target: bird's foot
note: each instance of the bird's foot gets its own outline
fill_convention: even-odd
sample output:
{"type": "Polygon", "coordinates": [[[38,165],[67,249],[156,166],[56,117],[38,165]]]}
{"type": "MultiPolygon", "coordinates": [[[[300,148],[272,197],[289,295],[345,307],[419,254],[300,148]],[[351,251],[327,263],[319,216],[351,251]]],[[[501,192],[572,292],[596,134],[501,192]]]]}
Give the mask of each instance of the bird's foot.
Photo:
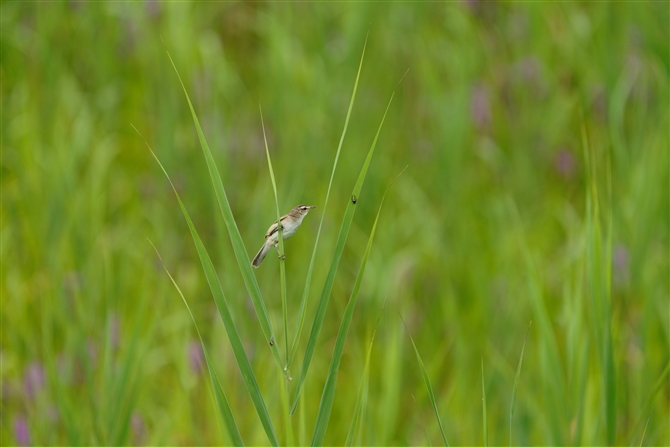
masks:
{"type": "Polygon", "coordinates": [[[278,259],[283,260],[287,259],[286,258],[286,255],[285,254],[283,255],[278,256],[278,259]]]}

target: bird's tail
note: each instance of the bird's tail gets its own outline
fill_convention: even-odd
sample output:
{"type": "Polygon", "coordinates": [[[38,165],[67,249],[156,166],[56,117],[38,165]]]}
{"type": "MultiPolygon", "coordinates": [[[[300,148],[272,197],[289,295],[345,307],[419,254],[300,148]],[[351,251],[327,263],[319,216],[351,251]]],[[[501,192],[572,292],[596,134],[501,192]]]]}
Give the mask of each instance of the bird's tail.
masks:
{"type": "Polygon", "coordinates": [[[271,248],[271,243],[266,242],[261,248],[251,263],[252,267],[258,268],[265,258],[268,252],[271,248]]]}

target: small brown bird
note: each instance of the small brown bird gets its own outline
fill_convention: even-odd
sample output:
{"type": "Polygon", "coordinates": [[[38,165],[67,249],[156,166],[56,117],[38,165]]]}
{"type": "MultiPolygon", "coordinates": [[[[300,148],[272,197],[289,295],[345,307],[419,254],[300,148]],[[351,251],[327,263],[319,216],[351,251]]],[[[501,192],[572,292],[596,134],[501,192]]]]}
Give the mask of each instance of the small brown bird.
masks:
{"type": "MultiPolygon", "coordinates": [[[[303,219],[314,206],[298,205],[287,214],[280,218],[283,240],[289,239],[297,230],[301,224],[303,219]]],[[[270,249],[273,247],[279,252],[277,247],[278,245],[279,231],[278,223],[275,221],[266,232],[265,238],[265,242],[251,263],[253,267],[258,268],[265,258],[270,249]]]]}

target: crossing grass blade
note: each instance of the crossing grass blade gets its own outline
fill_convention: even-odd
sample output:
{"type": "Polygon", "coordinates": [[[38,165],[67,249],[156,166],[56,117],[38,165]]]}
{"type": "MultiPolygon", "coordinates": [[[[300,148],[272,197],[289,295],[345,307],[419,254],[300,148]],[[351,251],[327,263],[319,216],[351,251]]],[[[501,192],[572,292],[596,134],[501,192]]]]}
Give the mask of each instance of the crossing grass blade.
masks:
{"type": "Polygon", "coordinates": [[[323,444],[324,439],[329,420],[334,398],[336,381],[344,347],[356,304],[366,266],[371,249],[379,218],[388,189],[387,188],[380,203],[377,215],[374,222],[356,280],[339,329],[332,357],[317,416],[312,442],[312,446],[319,446],[323,444]]]}
{"type": "Polygon", "coordinates": [[[482,391],[483,413],[483,421],[484,443],[484,447],[488,447],[488,428],[487,415],[486,394],[484,378],[483,357],[481,359],[481,375],[482,391]]]}
{"type": "Polygon", "coordinates": [[[344,126],[337,149],[329,183],[319,225],[312,255],[309,266],[302,298],[299,310],[296,330],[286,367],[290,367],[292,361],[296,352],[304,324],[306,309],[306,304],[309,293],[314,264],[321,232],[325,216],[334,175],[337,167],[342,146],[348,127],[350,117],[355,99],[366,48],[367,40],[367,35],[366,37],[355,81],[354,86],[347,113],[344,126]]]}
{"type": "Polygon", "coordinates": [[[638,433],[640,429],[641,424],[644,420],[644,416],[649,414],[651,411],[653,406],[653,402],[663,385],[667,383],[667,379],[670,372],[670,363],[668,363],[659,377],[659,378],[652,389],[650,394],[642,407],[638,420],[634,426],[633,434],[638,433]]]}
{"type": "Polygon", "coordinates": [[[280,268],[280,283],[282,304],[284,336],[286,351],[286,363],[284,369],[288,375],[289,355],[288,322],[287,312],[286,278],[283,237],[283,228],[280,222],[281,216],[279,208],[277,188],[275,178],[268,146],[262,111],[259,103],[259,108],[265,146],[269,170],[274,193],[276,208],[278,228],[278,246],[280,254],[279,262],[280,268]]]}
{"type": "Polygon", "coordinates": [[[345,446],[350,447],[353,443],[353,441],[357,427],[360,421],[361,410],[363,394],[369,371],[370,358],[378,325],[382,315],[385,304],[385,299],[381,310],[376,322],[368,348],[362,376],[357,395],[356,403],[355,404],[349,431],[345,442],[345,446]]]}
{"type": "Polygon", "coordinates": [[[178,193],[165,169],[149,145],[144,141],[170,183],[189,227],[193,239],[208,283],[228,335],[236,361],[240,370],[246,386],[260,419],[267,436],[273,446],[278,446],[278,441],[273,426],[251,366],[245,352],[239,335],[234,324],[223,290],[210,257],[178,193]]]}
{"type": "Polygon", "coordinates": [[[642,435],[639,445],[639,447],[642,447],[644,440],[645,434],[646,436],[646,432],[650,418],[651,417],[648,417],[642,435]]]}
{"type": "Polygon", "coordinates": [[[524,354],[525,346],[532,321],[531,321],[527,330],[524,340],[515,378],[512,396],[510,411],[510,434],[509,443],[510,447],[512,446],[512,422],[516,404],[516,397],[517,391],[523,359],[524,354]]]}
{"type": "Polygon", "coordinates": [[[187,100],[197,132],[220,209],[227,228],[237,262],[267,343],[270,347],[277,363],[282,370],[283,366],[277,342],[272,329],[267,310],[261,295],[260,289],[252,269],[247,251],[236,223],[219,173],[187,91],[169,52],[167,52],[169,58],[176,73],[187,100]]]}
{"type": "Polygon", "coordinates": [[[239,446],[244,445],[225,394],[221,386],[215,371],[212,366],[212,363],[197,324],[190,308],[180,288],[168,270],[160,254],[152,242],[149,239],[149,243],[151,244],[160,260],[163,267],[169,278],[181,297],[187,309],[195,327],[203,351],[210,376],[212,387],[214,391],[215,397],[221,418],[224,423],[232,445],[239,446]]]}
{"type": "Polygon", "coordinates": [[[291,410],[291,414],[293,414],[297,406],[300,394],[313,355],[316,348],[317,339],[322,326],[337,270],[351,225],[355,211],[357,205],[360,201],[359,195],[369,167],[379,136],[392,101],[395,94],[395,89],[389,101],[375,136],[357,180],[351,198],[348,203],[338,237],[332,261],[320,299],[311,331],[295,393],[293,404],[291,410]]]}
{"type": "Polygon", "coordinates": [[[400,316],[403,323],[411,341],[414,349],[415,353],[428,393],[429,399],[432,405],[440,430],[445,446],[449,447],[449,443],[448,443],[442,422],[440,417],[431,383],[424,364],[418,350],[416,345],[405,323],[404,319],[400,316]]]}
{"type": "MultiPolygon", "coordinates": [[[[423,418],[419,411],[419,416],[421,424],[427,439],[429,447],[432,447],[432,442],[428,431],[423,418]]],[[[419,408],[418,403],[414,395],[413,394],[411,395],[417,409],[419,408]]]]}

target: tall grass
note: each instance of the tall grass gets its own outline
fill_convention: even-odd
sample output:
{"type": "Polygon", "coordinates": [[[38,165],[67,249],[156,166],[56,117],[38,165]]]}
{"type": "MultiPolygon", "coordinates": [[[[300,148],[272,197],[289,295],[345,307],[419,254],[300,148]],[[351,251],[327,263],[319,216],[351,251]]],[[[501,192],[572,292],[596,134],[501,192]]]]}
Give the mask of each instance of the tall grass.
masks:
{"type": "Polygon", "coordinates": [[[0,343],[3,406],[0,435],[2,445],[217,445],[231,441],[224,402],[211,375],[215,372],[240,437],[248,445],[309,444],[320,418],[324,445],[415,445],[444,441],[435,406],[450,444],[507,443],[513,393],[512,443],[520,445],[669,445],[669,220],[668,3],[501,3],[479,2],[370,3],[6,2],[0,5],[1,100],[0,343]],[[285,262],[269,257],[259,270],[248,265],[269,223],[297,202],[319,206],[284,247],[285,262]],[[354,309],[347,309],[382,195],[391,178],[407,164],[411,165],[384,204],[354,309]],[[351,195],[390,93],[406,68],[412,68],[395,95],[352,215],[351,195]],[[319,408],[345,313],[351,317],[338,366],[329,418],[319,408]],[[142,131],[168,173],[191,221],[181,218],[179,200],[129,122],[142,131]],[[186,309],[146,238],[154,242],[188,305],[186,309]],[[403,314],[408,329],[396,318],[381,318],[371,347],[372,330],[385,296],[387,315],[403,314]],[[521,343],[519,330],[532,321],[515,394],[521,343]],[[343,217],[351,218],[345,243],[337,243],[343,217]],[[290,415],[302,369],[305,373],[294,414],[290,415]],[[324,288],[336,256],[335,278],[324,288]],[[310,341],[316,315],[324,316],[310,341]],[[180,71],[181,85],[165,48],[180,71]],[[268,173],[269,153],[276,186],[268,173]],[[430,378],[434,407],[424,377],[430,378]],[[314,351],[304,369],[307,348],[314,351]]]}

